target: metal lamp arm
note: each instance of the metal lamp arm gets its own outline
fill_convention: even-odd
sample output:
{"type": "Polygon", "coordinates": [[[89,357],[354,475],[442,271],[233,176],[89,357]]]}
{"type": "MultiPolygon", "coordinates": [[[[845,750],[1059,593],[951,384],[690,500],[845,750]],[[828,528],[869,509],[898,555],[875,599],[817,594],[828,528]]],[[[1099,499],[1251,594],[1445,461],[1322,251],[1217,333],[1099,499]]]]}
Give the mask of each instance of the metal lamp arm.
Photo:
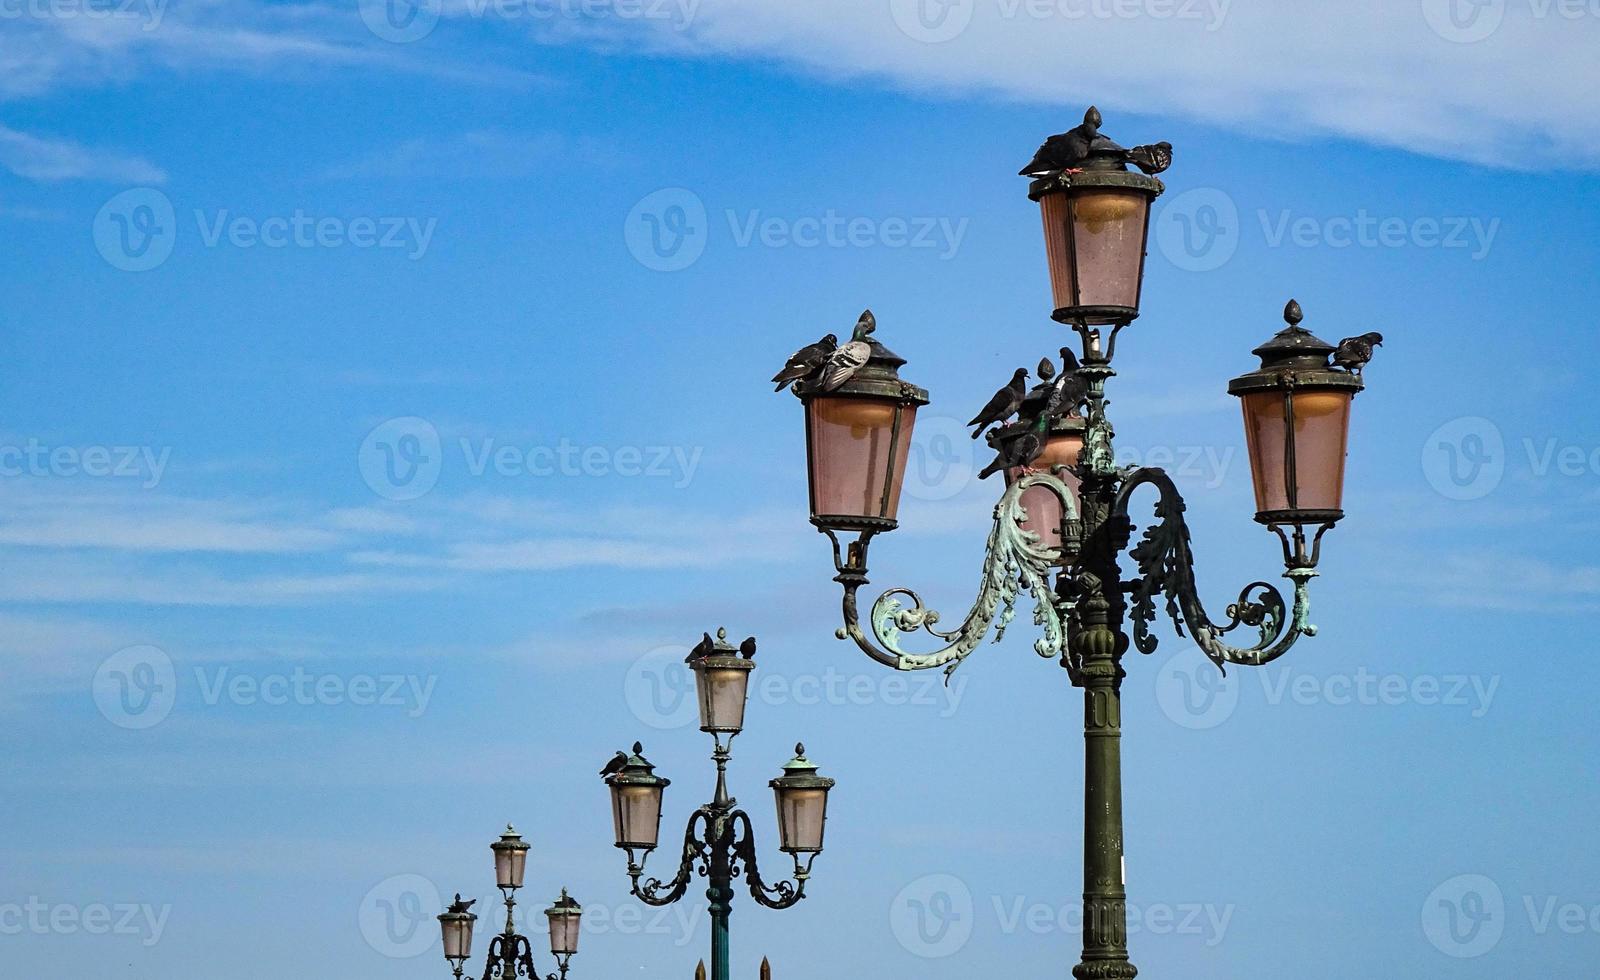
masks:
{"type": "Polygon", "coordinates": [[[844,588],[843,610],[844,626],[836,632],[839,639],[851,638],[869,657],[891,668],[906,671],[943,667],[948,676],[983,642],[993,626],[997,643],[1014,617],[1016,597],[1024,585],[1036,600],[1034,620],[1044,631],[1033,647],[1042,658],[1061,657],[1065,644],[1065,630],[1049,581],[1050,570],[1061,560],[1061,550],[1043,545],[1039,534],[1021,529],[1026,514],[1020,500],[1027,489],[1044,486],[1060,499],[1063,509],[1063,541],[1075,548],[1081,527],[1076,500],[1070,488],[1055,475],[1041,472],[1026,475],[1008,487],[994,509],[994,525],[988,540],[981,585],[975,602],[960,627],[947,632],[935,628],[941,614],[926,606],[916,591],[895,587],[878,596],[869,614],[870,637],[860,619],[857,590],[867,582],[866,555],[872,532],[865,532],[842,558],[838,539],[831,530],[825,530],[833,541],[837,578],[844,588]],[[929,654],[914,654],[901,649],[901,636],[923,630],[945,642],[946,646],[929,654]]]}
{"type": "Polygon", "coordinates": [[[643,862],[635,863],[630,849],[628,873],[632,881],[631,893],[645,904],[658,907],[673,904],[685,894],[697,864],[701,865],[701,875],[705,874],[706,857],[704,840],[696,834],[697,823],[704,821],[709,833],[713,820],[703,806],[691,815],[686,827],[680,863],[674,878],[669,884],[657,878],[651,878],[641,884],[641,878],[644,871],[643,862]]]}
{"type": "Polygon", "coordinates": [[[1154,486],[1160,495],[1154,509],[1157,520],[1129,552],[1139,566],[1140,578],[1132,583],[1130,615],[1134,622],[1134,643],[1142,653],[1152,653],[1158,644],[1149,627],[1156,616],[1155,596],[1166,596],[1165,609],[1180,637],[1186,623],[1195,643],[1220,668],[1226,663],[1261,666],[1282,656],[1303,635],[1315,635],[1317,628],[1309,623],[1309,580],[1317,574],[1312,568],[1290,567],[1285,575],[1294,583],[1294,603],[1287,617],[1285,599],[1276,587],[1260,580],[1244,587],[1235,603],[1228,605],[1228,622],[1219,625],[1208,617],[1198,597],[1189,532],[1183,516],[1186,505],[1171,478],[1160,468],[1146,467],[1127,471],[1112,509],[1118,518],[1128,520],[1128,505],[1133,492],[1146,484],[1154,486]],[[1249,647],[1234,647],[1219,638],[1241,626],[1258,628],[1259,640],[1249,647]]]}
{"type": "Polygon", "coordinates": [[[492,939],[488,952],[483,980],[515,980],[520,977],[537,978],[538,974],[532,961],[531,946],[527,938],[516,934],[500,934],[492,939]]]}
{"type": "Polygon", "coordinates": [[[794,881],[785,880],[773,885],[766,885],[759,872],[753,829],[747,813],[736,809],[729,816],[735,836],[732,846],[734,855],[733,874],[743,873],[753,899],[763,906],[774,909],[785,909],[793,906],[805,897],[805,888],[815,854],[810,855],[803,867],[797,856],[794,881]]]}

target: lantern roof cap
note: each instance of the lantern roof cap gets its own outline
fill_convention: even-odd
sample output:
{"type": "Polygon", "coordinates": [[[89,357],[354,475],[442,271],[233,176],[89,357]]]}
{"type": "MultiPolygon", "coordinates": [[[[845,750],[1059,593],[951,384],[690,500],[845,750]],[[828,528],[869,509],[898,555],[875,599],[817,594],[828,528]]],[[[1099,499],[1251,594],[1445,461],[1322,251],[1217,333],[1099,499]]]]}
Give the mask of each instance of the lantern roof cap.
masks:
{"type": "Polygon", "coordinates": [[[1252,391],[1286,387],[1309,386],[1360,391],[1364,386],[1359,375],[1331,366],[1329,358],[1337,348],[1300,325],[1305,315],[1299,303],[1292,298],[1285,306],[1283,317],[1288,326],[1251,351],[1262,360],[1260,367],[1229,382],[1230,394],[1240,395],[1252,391]]]}
{"type": "Polygon", "coordinates": [[[565,888],[563,888],[559,897],[550,907],[545,910],[545,914],[550,917],[565,916],[575,916],[583,914],[581,906],[575,899],[570,897],[565,888]]]}
{"type": "Polygon", "coordinates": [[[832,778],[821,776],[818,772],[818,767],[806,757],[803,744],[796,744],[796,756],[783,766],[783,775],[772,779],[769,784],[774,789],[830,788],[836,783],[832,778]]]}
{"type": "Polygon", "coordinates": [[[530,846],[524,841],[519,833],[515,831],[513,825],[508,823],[505,831],[501,836],[499,840],[491,844],[491,848],[497,850],[528,850],[530,846]]]}
{"type": "Polygon", "coordinates": [[[654,766],[642,754],[642,744],[636,741],[632,747],[632,755],[627,755],[620,769],[605,775],[605,781],[610,785],[640,785],[665,787],[670,784],[670,780],[654,774],[654,766]]]}

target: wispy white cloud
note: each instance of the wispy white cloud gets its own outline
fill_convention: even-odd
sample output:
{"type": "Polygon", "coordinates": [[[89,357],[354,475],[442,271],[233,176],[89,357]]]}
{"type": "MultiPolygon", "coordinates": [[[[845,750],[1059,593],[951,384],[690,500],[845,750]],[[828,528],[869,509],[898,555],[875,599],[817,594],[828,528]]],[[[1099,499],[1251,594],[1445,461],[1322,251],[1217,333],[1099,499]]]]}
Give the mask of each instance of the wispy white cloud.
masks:
{"type": "Polygon", "coordinates": [[[1397,3],[1369,0],[1335,4],[1244,2],[1033,3],[1026,0],[820,0],[799,4],[777,0],[701,0],[687,29],[670,18],[594,19],[548,26],[553,35],[674,55],[785,62],[833,80],[874,79],[905,90],[940,95],[987,95],[1062,108],[1064,125],[1091,100],[1105,109],[1169,113],[1271,136],[1333,135],[1365,143],[1493,165],[1600,167],[1600,16],[1562,16],[1563,5],[1510,0],[1478,5],[1486,21],[1464,32],[1450,26],[1450,0],[1397,3]],[[1486,37],[1468,43],[1477,28],[1492,25],[1486,37]]]}
{"type": "Polygon", "coordinates": [[[141,184],[157,184],[165,181],[167,175],[161,168],[136,156],[86,147],[75,142],[27,134],[0,124],[0,165],[20,177],[37,181],[89,180],[141,184]]]}

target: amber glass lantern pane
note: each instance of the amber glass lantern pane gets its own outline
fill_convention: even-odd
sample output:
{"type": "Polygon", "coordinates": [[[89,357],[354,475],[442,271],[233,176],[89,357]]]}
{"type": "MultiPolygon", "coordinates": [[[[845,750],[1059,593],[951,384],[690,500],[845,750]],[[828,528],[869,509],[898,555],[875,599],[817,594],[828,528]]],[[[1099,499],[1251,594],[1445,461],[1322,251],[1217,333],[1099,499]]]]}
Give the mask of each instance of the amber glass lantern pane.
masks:
{"type": "Polygon", "coordinates": [[[634,847],[648,850],[657,847],[664,786],[614,783],[611,785],[616,843],[620,847],[634,847]]]}
{"type": "MultiPolygon", "coordinates": [[[[564,905],[559,902],[546,910],[548,921],[551,953],[557,956],[569,956],[577,953],[580,930],[581,914],[575,903],[564,905]]],[[[563,901],[569,901],[563,894],[563,901]]]]}
{"type": "Polygon", "coordinates": [[[447,913],[440,916],[444,957],[448,960],[464,960],[470,957],[472,944],[473,926],[477,916],[470,913],[447,913]]]}
{"type": "Polygon", "coordinates": [[[840,396],[818,396],[808,401],[809,453],[814,515],[823,515],[896,519],[897,511],[917,406],[880,398],[840,396]],[[898,439],[895,434],[896,414],[900,417],[898,439]],[[890,487],[886,507],[884,500],[885,483],[890,487]]]}
{"type": "MultiPolygon", "coordinates": [[[[1117,307],[1138,310],[1150,197],[1146,192],[1122,188],[1087,188],[1047,194],[1040,199],[1055,307],[1117,307]]],[[[1102,318],[1090,316],[1087,322],[1096,322],[1102,318]]]]}
{"type": "Polygon", "coordinates": [[[806,788],[784,788],[775,791],[781,850],[788,853],[807,852],[818,852],[822,851],[828,789],[819,787],[806,788]]]}
{"type": "Polygon", "coordinates": [[[701,661],[694,664],[699,702],[702,732],[738,732],[742,730],[747,697],[747,689],[750,670],[749,661],[726,661],[731,658],[723,658],[724,663],[701,661]]]}
{"type": "MultiPolygon", "coordinates": [[[[1022,530],[1038,534],[1042,545],[1056,549],[1061,547],[1062,502],[1056,493],[1043,486],[1036,486],[1023,491],[1020,503],[1027,517],[1020,526],[1022,530]]],[[[1035,471],[1052,472],[1055,466],[1077,464],[1083,445],[1081,433],[1051,435],[1041,456],[1031,465],[1035,471]]],[[[1070,472],[1062,471],[1055,474],[1070,488],[1076,501],[1080,480],[1070,472]]],[[[1006,481],[1009,486],[1023,475],[1020,467],[1006,470],[1006,481]]]]}
{"type": "Polygon", "coordinates": [[[1258,511],[1309,510],[1342,510],[1342,486],[1352,391],[1300,389],[1292,394],[1294,425],[1294,468],[1296,494],[1290,495],[1287,459],[1286,392],[1280,389],[1249,392],[1242,397],[1247,442],[1258,511]]]}

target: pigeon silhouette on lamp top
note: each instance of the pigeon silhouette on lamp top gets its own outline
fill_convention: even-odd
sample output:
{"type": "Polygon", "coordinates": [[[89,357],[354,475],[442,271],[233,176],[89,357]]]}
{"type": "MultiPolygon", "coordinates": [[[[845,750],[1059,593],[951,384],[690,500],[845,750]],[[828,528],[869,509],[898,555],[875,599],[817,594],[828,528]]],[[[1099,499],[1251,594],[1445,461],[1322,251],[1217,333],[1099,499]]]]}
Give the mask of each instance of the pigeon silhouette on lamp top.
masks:
{"type": "Polygon", "coordinates": [[[466,914],[475,903],[477,899],[463,901],[460,893],[456,893],[454,901],[446,911],[450,914],[466,914]]]}
{"type": "Polygon", "coordinates": [[[869,360],[872,350],[869,338],[876,328],[876,320],[869,308],[862,313],[852,333],[852,339],[828,355],[820,367],[821,375],[817,382],[822,392],[832,392],[850,380],[869,360]]]}
{"type": "Polygon", "coordinates": [[[1019,410],[1027,391],[1026,380],[1029,374],[1025,368],[1019,368],[1015,372],[1010,382],[995,393],[981,411],[967,424],[975,427],[970,437],[975,440],[992,424],[1004,421],[1019,410]]]}
{"type": "Polygon", "coordinates": [[[1365,366],[1372,359],[1375,347],[1381,346],[1383,339],[1381,333],[1369,332],[1358,336],[1346,338],[1340,341],[1332,357],[1333,364],[1360,377],[1365,366]]]}
{"type": "Polygon", "coordinates": [[[979,479],[985,479],[1001,470],[1019,468],[1028,473],[1029,467],[1042,453],[1046,444],[1046,435],[1053,420],[1049,412],[1040,414],[1024,432],[1001,445],[994,460],[979,473],[979,479]]]}
{"type": "Polygon", "coordinates": [[[1048,137],[1037,151],[1034,157],[1018,174],[1025,176],[1037,176],[1067,170],[1072,170],[1087,159],[1096,139],[1100,138],[1099,127],[1102,122],[1102,116],[1096,107],[1090,106],[1085,114],[1083,123],[1066,132],[1048,137]]]}
{"type": "Polygon", "coordinates": [[[811,377],[819,372],[828,358],[838,347],[836,334],[829,333],[816,342],[800,349],[788,358],[784,366],[772,379],[776,386],[776,391],[781,391],[795,383],[811,377]]]}
{"type": "Polygon", "coordinates": [[[711,656],[715,648],[715,644],[710,634],[705,632],[701,641],[687,654],[685,662],[690,663],[711,656]]]}
{"type": "Polygon", "coordinates": [[[1171,142],[1161,141],[1154,144],[1133,147],[1127,151],[1128,161],[1144,173],[1152,176],[1162,172],[1169,168],[1173,160],[1173,148],[1171,142]]]}
{"type": "Polygon", "coordinates": [[[611,760],[608,761],[599,774],[602,776],[607,776],[619,772],[627,765],[628,755],[625,751],[618,750],[611,760]]]}
{"type": "Polygon", "coordinates": [[[739,646],[739,654],[746,660],[752,660],[758,646],[755,637],[751,636],[746,638],[739,646]]]}

